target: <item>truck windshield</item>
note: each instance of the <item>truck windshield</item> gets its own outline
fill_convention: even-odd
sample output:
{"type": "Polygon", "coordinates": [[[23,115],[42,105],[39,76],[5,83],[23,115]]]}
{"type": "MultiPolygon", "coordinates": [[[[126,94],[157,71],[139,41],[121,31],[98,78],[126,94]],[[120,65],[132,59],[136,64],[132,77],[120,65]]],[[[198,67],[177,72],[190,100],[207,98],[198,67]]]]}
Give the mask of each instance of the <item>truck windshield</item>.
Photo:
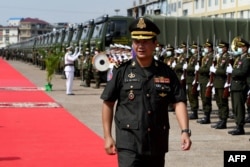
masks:
{"type": "Polygon", "coordinates": [[[91,27],[87,27],[83,29],[81,37],[81,40],[87,39],[89,35],[88,34],[90,33],[91,27]]]}
{"type": "Polygon", "coordinates": [[[103,31],[104,23],[96,25],[92,36],[93,38],[97,38],[101,37],[102,31],[103,31]]]}
{"type": "Polygon", "coordinates": [[[128,32],[127,27],[128,27],[127,24],[128,24],[126,20],[113,20],[112,23],[114,27],[112,27],[110,23],[108,26],[107,34],[113,34],[113,38],[114,37],[119,37],[128,35],[127,34],[127,30],[128,32]],[[112,32],[113,30],[113,33],[112,32]]]}

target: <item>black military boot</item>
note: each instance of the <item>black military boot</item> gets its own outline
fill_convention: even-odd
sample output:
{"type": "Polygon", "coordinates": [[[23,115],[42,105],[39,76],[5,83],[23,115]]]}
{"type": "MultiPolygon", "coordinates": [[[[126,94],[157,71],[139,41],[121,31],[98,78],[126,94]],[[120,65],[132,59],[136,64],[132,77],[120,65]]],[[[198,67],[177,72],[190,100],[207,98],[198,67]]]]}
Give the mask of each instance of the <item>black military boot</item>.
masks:
{"type": "Polygon", "coordinates": [[[220,120],[213,125],[211,125],[211,128],[215,128],[223,121],[221,120],[220,120]]]}
{"type": "Polygon", "coordinates": [[[211,122],[210,119],[210,113],[206,112],[208,113],[205,113],[205,117],[199,120],[197,120],[197,123],[204,124],[209,124],[211,122]]]}
{"type": "Polygon", "coordinates": [[[196,111],[192,111],[191,115],[190,113],[189,116],[190,121],[191,120],[198,119],[198,112],[196,111]]]}
{"type": "Polygon", "coordinates": [[[227,120],[221,120],[220,123],[219,122],[215,128],[216,129],[226,129],[227,127],[226,123],[227,125],[227,120]]]}
{"type": "Polygon", "coordinates": [[[250,123],[250,113],[249,113],[245,120],[245,123],[250,123]]]}
{"type": "Polygon", "coordinates": [[[84,87],[90,87],[90,83],[85,80],[83,84],[84,87]]]}
{"type": "Polygon", "coordinates": [[[239,125],[236,127],[237,128],[233,130],[228,132],[229,134],[234,135],[244,135],[245,133],[243,126],[244,125],[239,125]]]}

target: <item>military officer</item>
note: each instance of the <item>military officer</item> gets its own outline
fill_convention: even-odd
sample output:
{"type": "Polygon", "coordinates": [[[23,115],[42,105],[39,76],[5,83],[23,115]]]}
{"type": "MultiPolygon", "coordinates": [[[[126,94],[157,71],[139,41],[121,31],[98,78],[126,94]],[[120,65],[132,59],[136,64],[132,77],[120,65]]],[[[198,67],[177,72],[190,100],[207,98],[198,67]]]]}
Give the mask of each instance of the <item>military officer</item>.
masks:
{"type": "Polygon", "coordinates": [[[214,54],[213,49],[213,43],[210,41],[208,39],[204,45],[204,50],[205,54],[203,58],[202,59],[201,65],[200,67],[196,66],[195,69],[195,70],[199,72],[199,78],[200,90],[200,94],[202,102],[202,108],[204,113],[204,117],[201,119],[196,121],[199,123],[202,124],[209,124],[210,122],[210,116],[212,108],[212,98],[210,97],[206,97],[206,93],[207,85],[209,81],[210,73],[210,67],[212,66],[214,54]]]}
{"type": "Polygon", "coordinates": [[[192,113],[189,115],[189,119],[198,119],[199,100],[198,98],[199,94],[198,87],[198,76],[199,74],[195,72],[195,66],[198,64],[200,64],[200,49],[201,47],[195,42],[194,41],[191,47],[191,55],[189,59],[186,71],[187,73],[186,77],[187,89],[187,94],[192,113]]]}
{"type": "Polygon", "coordinates": [[[78,57],[81,53],[81,51],[77,49],[76,47],[75,52],[76,53],[72,54],[72,48],[73,50],[72,46],[70,46],[66,48],[67,51],[64,57],[65,65],[64,69],[66,77],[66,94],[69,95],[74,95],[74,92],[73,94],[72,90],[74,75],[75,68],[74,66],[74,62],[78,57]]]}
{"type": "Polygon", "coordinates": [[[227,42],[221,41],[220,42],[218,46],[218,53],[219,55],[218,60],[215,67],[213,64],[210,68],[210,72],[215,74],[214,77],[213,85],[215,89],[215,97],[216,103],[218,107],[219,113],[218,112],[219,120],[216,124],[211,126],[212,128],[219,129],[223,129],[227,128],[226,123],[227,125],[227,119],[229,115],[229,110],[228,97],[225,97],[223,96],[224,92],[225,88],[224,90],[225,85],[227,82],[227,78],[226,69],[230,62],[230,56],[228,52],[229,45],[227,42]]]}
{"type": "Polygon", "coordinates": [[[248,89],[247,82],[247,78],[249,78],[250,74],[250,56],[248,53],[249,43],[245,40],[241,38],[240,38],[236,44],[238,48],[238,53],[240,53],[240,56],[235,60],[234,64],[233,69],[229,66],[226,71],[227,73],[231,73],[232,78],[231,83],[231,96],[232,106],[234,113],[234,117],[236,125],[235,129],[228,132],[229,134],[234,135],[241,135],[245,134],[244,128],[245,122],[245,104],[247,96],[248,89]]]}
{"type": "Polygon", "coordinates": [[[157,43],[157,35],[161,32],[154,23],[146,18],[140,17],[135,20],[129,27],[132,38],[132,46],[136,54],[136,57],[124,63],[117,68],[114,68],[112,79],[107,84],[101,96],[103,100],[102,115],[105,143],[105,147],[107,154],[114,154],[118,153],[118,159],[119,167],[145,166],[150,167],[164,167],[165,159],[165,154],[168,150],[168,136],[169,132],[168,105],[169,102],[174,103],[177,119],[182,130],[181,136],[182,150],[187,150],[191,147],[190,133],[187,112],[185,103],[186,97],[177,77],[173,70],[168,66],[160,61],[153,59],[153,53],[157,43]],[[118,100],[115,111],[116,137],[116,145],[111,133],[113,114],[116,100],[118,100]]]}

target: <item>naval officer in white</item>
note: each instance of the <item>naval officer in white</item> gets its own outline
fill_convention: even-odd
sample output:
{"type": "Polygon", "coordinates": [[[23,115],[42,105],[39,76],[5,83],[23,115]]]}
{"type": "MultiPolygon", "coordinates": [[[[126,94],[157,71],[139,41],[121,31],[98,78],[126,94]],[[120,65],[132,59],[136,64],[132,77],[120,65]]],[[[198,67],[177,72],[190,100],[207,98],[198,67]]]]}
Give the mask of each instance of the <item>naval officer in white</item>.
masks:
{"type": "Polygon", "coordinates": [[[74,47],[70,46],[66,48],[66,53],[64,57],[65,66],[64,69],[66,77],[66,94],[69,95],[74,95],[74,92],[73,94],[72,90],[74,75],[75,68],[74,66],[74,62],[78,57],[81,53],[81,49],[78,49],[78,47],[75,48],[75,50],[74,54],[72,54],[73,52],[72,53],[73,48],[74,47]]]}

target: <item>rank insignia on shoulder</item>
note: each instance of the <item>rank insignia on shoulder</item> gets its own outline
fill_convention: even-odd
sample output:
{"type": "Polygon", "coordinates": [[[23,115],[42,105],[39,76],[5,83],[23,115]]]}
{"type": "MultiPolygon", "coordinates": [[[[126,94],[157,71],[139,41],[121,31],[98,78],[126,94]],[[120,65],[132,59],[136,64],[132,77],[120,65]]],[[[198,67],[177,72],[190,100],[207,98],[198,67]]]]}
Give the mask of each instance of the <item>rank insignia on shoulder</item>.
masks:
{"type": "Polygon", "coordinates": [[[162,97],[168,96],[167,95],[167,94],[162,92],[158,95],[162,97]]]}

